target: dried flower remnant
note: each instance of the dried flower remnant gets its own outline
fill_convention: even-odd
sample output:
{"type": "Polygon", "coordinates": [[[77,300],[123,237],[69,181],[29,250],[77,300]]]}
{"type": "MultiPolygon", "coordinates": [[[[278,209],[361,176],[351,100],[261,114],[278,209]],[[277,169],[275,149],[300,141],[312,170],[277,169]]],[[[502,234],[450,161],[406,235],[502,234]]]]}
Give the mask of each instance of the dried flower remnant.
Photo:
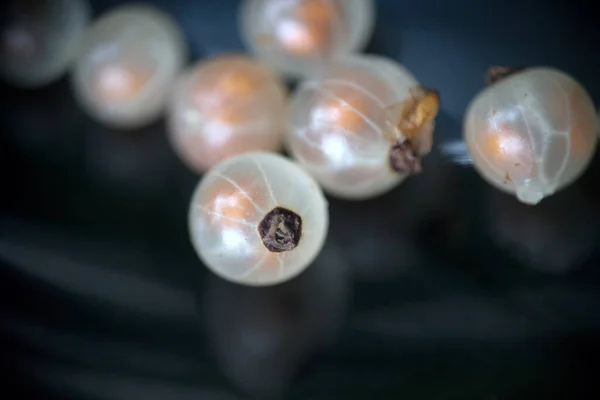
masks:
{"type": "Polygon", "coordinates": [[[439,110],[440,97],[439,92],[419,86],[410,89],[411,96],[403,105],[400,112],[401,117],[397,125],[400,136],[395,138],[396,142],[392,147],[390,153],[390,164],[393,170],[400,173],[408,173],[413,174],[420,173],[422,169],[420,162],[421,158],[429,153],[433,145],[434,122],[439,110]]]}
{"type": "Polygon", "coordinates": [[[487,84],[490,85],[502,80],[514,74],[525,70],[525,67],[516,67],[498,66],[490,67],[486,73],[485,79],[487,84]]]}
{"type": "Polygon", "coordinates": [[[296,248],[301,238],[302,232],[302,218],[294,212],[281,207],[276,207],[267,214],[260,223],[258,227],[259,233],[264,244],[267,249],[272,252],[279,252],[290,251],[296,248]]]}
{"type": "Polygon", "coordinates": [[[390,163],[391,167],[395,172],[402,173],[408,173],[415,174],[420,173],[422,169],[419,155],[418,157],[407,139],[404,143],[393,145],[390,151],[390,163]]]}
{"type": "Polygon", "coordinates": [[[404,108],[398,127],[410,140],[414,140],[426,124],[434,121],[439,111],[440,96],[438,91],[421,87],[410,88],[411,99],[407,100],[407,104],[404,108]]]}

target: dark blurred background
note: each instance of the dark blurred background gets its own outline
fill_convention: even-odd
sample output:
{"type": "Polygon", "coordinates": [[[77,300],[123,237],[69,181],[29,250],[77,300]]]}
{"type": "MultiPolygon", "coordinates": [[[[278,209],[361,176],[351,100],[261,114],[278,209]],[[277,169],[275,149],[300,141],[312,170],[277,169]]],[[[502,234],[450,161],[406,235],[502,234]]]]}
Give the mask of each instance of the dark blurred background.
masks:
{"type": "MultiPolygon", "coordinates": [[[[82,113],[72,97],[68,77],[40,90],[20,90],[0,85],[0,333],[3,398],[131,400],[159,400],[271,398],[300,399],[569,399],[600,394],[596,367],[600,360],[600,272],[599,259],[600,205],[598,156],[579,182],[532,208],[487,185],[470,167],[447,162],[438,150],[426,159],[423,175],[410,179],[385,196],[364,203],[330,199],[331,227],[326,247],[316,263],[296,280],[268,289],[243,288],[218,279],[201,264],[188,241],[186,217],[190,195],[199,178],[178,161],[166,138],[163,120],[146,129],[123,133],[104,128],[82,113]]],[[[386,55],[404,64],[424,84],[442,92],[442,108],[437,125],[437,144],[451,143],[461,138],[462,117],[469,101],[483,86],[484,71],[491,65],[551,65],[571,74],[588,89],[597,105],[600,100],[600,15],[589,5],[579,1],[378,0],[376,28],[367,52],[386,55]]],[[[172,14],[186,33],[195,60],[224,51],[244,51],[237,27],[237,0],[158,0],[149,2],[172,14]]],[[[95,16],[122,1],[96,0],[91,2],[95,16]]]]}

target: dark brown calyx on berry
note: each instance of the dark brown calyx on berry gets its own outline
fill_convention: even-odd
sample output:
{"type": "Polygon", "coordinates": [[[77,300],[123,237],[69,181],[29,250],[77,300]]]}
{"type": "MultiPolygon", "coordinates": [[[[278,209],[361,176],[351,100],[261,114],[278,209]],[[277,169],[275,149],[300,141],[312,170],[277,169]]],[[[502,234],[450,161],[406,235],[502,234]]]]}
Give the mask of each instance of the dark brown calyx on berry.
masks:
{"type": "Polygon", "coordinates": [[[516,67],[498,66],[494,66],[489,68],[485,76],[486,82],[489,85],[493,84],[514,74],[522,71],[526,69],[525,67],[516,67]]]}
{"type": "Polygon", "coordinates": [[[389,160],[392,170],[399,173],[416,174],[422,172],[421,163],[421,158],[415,150],[409,140],[405,140],[403,143],[399,143],[393,146],[390,151],[389,160]]]}
{"type": "Polygon", "coordinates": [[[409,89],[410,96],[404,101],[387,108],[388,112],[394,113],[399,112],[399,120],[397,124],[397,135],[390,135],[392,145],[389,155],[389,163],[392,170],[399,173],[414,174],[421,172],[421,158],[427,155],[432,150],[435,121],[440,109],[440,96],[438,91],[420,86],[416,86],[409,89]]]}
{"type": "Polygon", "coordinates": [[[281,207],[277,207],[266,214],[258,226],[258,231],[265,247],[271,252],[279,253],[280,252],[290,251],[296,248],[300,240],[302,231],[302,220],[299,215],[287,209],[281,207]]]}

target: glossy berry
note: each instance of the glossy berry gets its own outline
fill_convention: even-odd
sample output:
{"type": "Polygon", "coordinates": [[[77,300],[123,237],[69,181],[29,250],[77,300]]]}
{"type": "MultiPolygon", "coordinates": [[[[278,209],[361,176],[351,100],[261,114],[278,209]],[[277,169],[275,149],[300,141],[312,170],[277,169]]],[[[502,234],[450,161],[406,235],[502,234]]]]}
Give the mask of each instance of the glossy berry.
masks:
{"type": "Polygon", "coordinates": [[[537,204],[541,200],[573,182],[586,169],[596,149],[598,123],[595,109],[588,93],[575,79],[560,71],[549,68],[531,68],[515,72],[498,80],[480,93],[471,103],[467,111],[464,128],[465,140],[476,169],[488,182],[501,189],[515,194],[520,201],[529,204],[537,204]]]}
{"type": "Polygon", "coordinates": [[[292,77],[301,77],[312,75],[324,61],[334,55],[347,54],[359,51],[365,46],[371,34],[374,21],[374,5],[372,0],[245,0],[240,11],[240,23],[243,38],[252,52],[276,70],[292,77]]]}
{"type": "Polygon", "coordinates": [[[326,200],[316,182],[297,165],[281,156],[269,153],[253,152],[232,157],[215,166],[203,177],[194,194],[190,205],[189,220],[191,239],[198,254],[208,268],[224,279],[248,285],[269,285],[289,280],[304,270],[320,252],[326,236],[328,225],[328,213],[326,200]]]}
{"type": "Polygon", "coordinates": [[[287,146],[294,157],[316,178],[326,191],[333,195],[349,199],[364,199],[374,197],[390,190],[410,174],[421,171],[420,159],[431,150],[434,120],[439,108],[439,96],[436,92],[421,87],[414,76],[402,66],[386,58],[375,56],[347,56],[329,62],[324,72],[317,79],[305,81],[299,88],[291,100],[287,131],[287,146]]]}
{"type": "Polygon", "coordinates": [[[0,24],[0,73],[5,80],[17,86],[29,88],[41,87],[54,81],[61,77],[70,66],[78,50],[80,43],[80,39],[89,21],[90,12],[88,3],[83,0],[14,0],[8,2],[8,21],[4,24],[0,24]]]}
{"type": "Polygon", "coordinates": [[[111,10],[99,18],[88,31],[83,40],[80,53],[75,66],[73,79],[75,94],[86,111],[102,123],[115,128],[128,129],[137,128],[152,122],[160,116],[168,99],[174,82],[186,59],[186,47],[184,38],[175,21],[162,11],[146,5],[124,5],[111,10]]]}
{"type": "Polygon", "coordinates": [[[226,158],[249,151],[280,151],[283,140],[283,119],[285,107],[286,93],[283,83],[268,69],[260,63],[246,56],[238,55],[226,55],[202,62],[192,67],[178,79],[169,108],[169,128],[171,142],[182,159],[195,171],[201,172],[215,165],[226,158]]]}

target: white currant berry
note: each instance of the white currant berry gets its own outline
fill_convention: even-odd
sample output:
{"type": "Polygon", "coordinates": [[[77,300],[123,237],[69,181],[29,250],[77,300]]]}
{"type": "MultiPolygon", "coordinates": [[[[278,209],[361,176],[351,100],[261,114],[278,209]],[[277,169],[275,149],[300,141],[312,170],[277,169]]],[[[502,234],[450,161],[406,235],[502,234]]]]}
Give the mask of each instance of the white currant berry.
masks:
{"type": "Polygon", "coordinates": [[[169,137],[174,148],[184,161],[195,171],[201,172],[232,156],[250,151],[280,151],[283,143],[283,126],[286,95],[286,90],[282,82],[267,68],[252,58],[241,55],[224,55],[195,65],[180,77],[176,83],[168,114],[169,137]]]}
{"type": "Polygon", "coordinates": [[[88,3],[83,0],[15,0],[7,2],[9,20],[0,29],[0,73],[4,79],[17,86],[30,88],[39,87],[50,83],[58,79],[66,72],[77,53],[80,43],[80,39],[89,22],[90,12],[88,3]]]}
{"type": "Polygon", "coordinates": [[[102,123],[115,128],[132,129],[146,125],[157,119],[164,109],[177,74],[183,66],[187,57],[186,45],[183,34],[173,19],[162,11],[146,5],[123,5],[115,8],[100,17],[90,28],[83,39],[79,56],[76,62],[73,79],[75,93],[82,106],[89,114],[102,123]]]}
{"type": "Polygon", "coordinates": [[[374,23],[374,5],[372,0],[245,0],[240,10],[240,22],[243,39],[254,54],[278,71],[292,77],[300,77],[309,76],[317,70],[325,59],[338,54],[349,54],[361,50],[370,38],[374,23]]]}
{"type": "Polygon", "coordinates": [[[377,56],[355,56],[340,57],[329,62],[323,73],[316,79],[303,82],[290,101],[290,108],[287,127],[287,147],[292,154],[319,182],[329,194],[348,199],[366,199],[385,193],[394,187],[410,174],[421,171],[420,158],[431,150],[434,120],[439,108],[439,96],[436,92],[421,87],[414,76],[402,66],[388,59],[377,56]]]}
{"type": "Polygon", "coordinates": [[[191,239],[196,251],[207,267],[222,278],[235,282],[254,286],[276,284],[290,279],[302,272],[316,257],[324,244],[328,227],[328,214],[327,203],[317,183],[296,164],[277,154],[258,152],[251,152],[230,158],[216,165],[204,176],[195,191],[190,205],[189,220],[191,239]]]}
{"type": "Polygon", "coordinates": [[[476,169],[488,182],[501,189],[515,194],[520,201],[533,205],[576,180],[588,165],[596,149],[598,124],[596,111],[589,95],[583,87],[572,77],[558,70],[549,68],[529,68],[508,74],[502,69],[495,69],[503,76],[485,89],[471,102],[466,114],[464,132],[466,144],[476,169]]]}

